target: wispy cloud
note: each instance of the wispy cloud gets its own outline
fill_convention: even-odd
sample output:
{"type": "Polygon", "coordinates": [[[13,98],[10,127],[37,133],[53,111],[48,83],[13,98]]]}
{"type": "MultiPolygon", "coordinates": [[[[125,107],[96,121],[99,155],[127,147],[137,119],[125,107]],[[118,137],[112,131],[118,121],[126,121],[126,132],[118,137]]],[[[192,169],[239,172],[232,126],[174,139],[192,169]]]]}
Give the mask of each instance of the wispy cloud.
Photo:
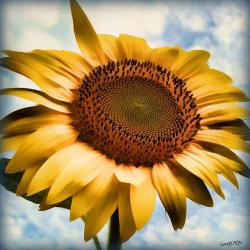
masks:
{"type": "Polygon", "coordinates": [[[249,222],[246,220],[248,212],[248,207],[243,201],[247,196],[247,182],[243,177],[240,178],[241,189],[238,190],[230,185],[222,179],[223,189],[226,196],[226,201],[216,196],[214,192],[211,192],[215,203],[213,208],[209,208],[197,205],[191,202],[188,202],[188,214],[185,227],[177,232],[173,231],[170,221],[166,217],[159,201],[157,208],[149,224],[139,233],[132,238],[126,245],[128,249],[183,249],[187,250],[202,249],[221,249],[220,243],[238,240],[242,242],[242,245],[238,249],[244,249],[249,243],[247,232],[246,230],[249,226],[249,222]]]}
{"type": "Polygon", "coordinates": [[[1,236],[3,240],[3,247],[10,250],[18,249],[62,249],[94,249],[93,242],[83,243],[83,230],[84,226],[81,220],[69,223],[69,212],[64,209],[57,208],[59,209],[44,212],[38,211],[38,205],[29,202],[13,194],[7,192],[1,188],[2,196],[1,197],[5,204],[2,210],[3,222],[4,230],[1,236]]]}
{"type": "MultiPolygon", "coordinates": [[[[227,199],[223,201],[212,192],[215,203],[214,208],[208,208],[196,205],[192,202],[188,202],[188,214],[185,227],[177,232],[173,231],[169,218],[165,214],[163,208],[158,198],[156,209],[149,223],[128,242],[124,244],[124,250],[155,249],[193,249],[221,249],[220,243],[235,240],[239,240],[243,243],[238,249],[244,249],[248,244],[247,228],[250,226],[247,220],[248,209],[242,200],[247,197],[247,183],[244,178],[240,178],[241,189],[237,190],[223,180],[222,181],[227,199]]],[[[12,194],[1,190],[4,194],[2,198],[5,202],[3,213],[4,223],[5,229],[3,233],[4,245],[7,249],[15,249],[17,245],[22,249],[27,249],[34,247],[34,242],[36,242],[36,246],[43,247],[47,249],[58,249],[92,249],[94,245],[92,241],[83,243],[83,232],[84,224],[79,220],[69,223],[69,212],[63,209],[58,208],[42,212],[38,211],[38,206],[12,194]]],[[[105,244],[107,233],[107,226],[99,234],[102,244],[105,244]]]]}

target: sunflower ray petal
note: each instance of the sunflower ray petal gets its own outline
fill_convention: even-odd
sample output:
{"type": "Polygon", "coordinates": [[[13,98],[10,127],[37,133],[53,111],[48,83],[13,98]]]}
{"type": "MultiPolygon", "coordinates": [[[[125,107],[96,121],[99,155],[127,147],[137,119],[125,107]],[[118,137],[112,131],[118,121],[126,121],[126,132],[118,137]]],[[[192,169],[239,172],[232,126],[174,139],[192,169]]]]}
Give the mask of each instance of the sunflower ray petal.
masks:
{"type": "Polygon", "coordinates": [[[228,167],[241,175],[249,178],[250,176],[250,171],[248,167],[244,161],[237,155],[229,149],[228,148],[218,144],[211,142],[197,141],[198,144],[202,146],[203,149],[211,153],[213,153],[213,157],[217,158],[222,164],[228,167]]]}
{"type": "Polygon", "coordinates": [[[154,62],[157,65],[161,65],[161,66],[166,68],[170,68],[171,66],[175,61],[180,53],[181,49],[177,47],[163,47],[159,48],[153,49],[152,48],[151,53],[150,61],[154,62]]]}
{"type": "Polygon", "coordinates": [[[185,79],[189,78],[195,75],[196,74],[201,73],[199,72],[205,68],[206,70],[207,68],[207,64],[206,66],[207,60],[208,60],[210,55],[207,51],[199,50],[192,50],[192,51],[181,53],[177,60],[173,63],[170,69],[179,77],[185,79]]]}
{"type": "Polygon", "coordinates": [[[121,59],[127,58],[126,57],[122,48],[121,45],[119,38],[116,37],[111,35],[103,34],[98,34],[98,36],[104,51],[106,55],[110,60],[114,61],[123,60],[121,59]]]}
{"type": "Polygon", "coordinates": [[[152,171],[153,181],[155,187],[164,206],[170,217],[173,227],[175,230],[183,228],[186,218],[186,200],[183,188],[182,187],[173,175],[166,164],[155,164],[152,171]]]}
{"type": "Polygon", "coordinates": [[[118,190],[118,183],[116,179],[117,178],[113,178],[111,184],[110,182],[110,187],[105,193],[102,198],[98,200],[94,207],[89,211],[85,217],[85,226],[84,237],[85,241],[87,241],[94,237],[103,227],[107,222],[116,209],[117,208],[118,190]],[[95,223],[92,222],[95,221],[95,223]]]}
{"type": "Polygon", "coordinates": [[[20,134],[22,135],[18,135],[7,137],[2,137],[1,140],[0,149],[0,153],[4,153],[10,151],[16,150],[24,143],[26,139],[30,134],[20,134]]]}
{"type": "Polygon", "coordinates": [[[120,165],[118,165],[115,170],[115,174],[117,178],[120,182],[129,183],[130,183],[134,185],[139,185],[143,182],[147,175],[143,168],[145,167],[140,167],[130,166],[122,164],[120,165]]]}
{"type": "Polygon", "coordinates": [[[205,206],[212,207],[213,205],[213,201],[211,196],[206,186],[202,180],[191,172],[187,170],[179,164],[178,163],[178,162],[173,159],[172,159],[167,162],[167,163],[172,173],[178,181],[182,186],[185,193],[187,197],[195,202],[196,202],[205,206]]]}
{"type": "Polygon", "coordinates": [[[147,171],[147,175],[148,175],[145,179],[139,186],[131,185],[130,186],[130,201],[134,220],[137,230],[140,230],[147,222],[150,218],[155,206],[156,192],[151,179],[151,170],[144,169],[147,171]]]}
{"type": "Polygon", "coordinates": [[[12,173],[19,172],[25,169],[33,166],[43,161],[59,149],[75,141],[77,134],[72,128],[67,125],[52,125],[41,128],[35,132],[28,136],[24,143],[19,147],[17,151],[8,164],[6,170],[7,173],[12,173]],[[25,163],[20,166],[20,160],[25,163]]]}
{"type": "Polygon", "coordinates": [[[67,163],[72,159],[72,155],[77,154],[82,152],[83,148],[81,144],[76,142],[63,148],[56,152],[47,159],[40,168],[33,178],[29,187],[28,191],[28,195],[32,195],[45,189],[51,187],[54,182],[56,178],[62,171],[65,167],[65,163],[67,163]]]}
{"type": "Polygon", "coordinates": [[[146,61],[149,59],[150,53],[150,49],[147,44],[145,40],[145,39],[138,37],[130,35],[120,34],[119,39],[123,48],[124,53],[125,51],[126,58],[133,59],[131,58],[141,61],[146,61]]]}
{"type": "Polygon", "coordinates": [[[106,161],[106,158],[101,155],[97,153],[92,149],[86,146],[82,147],[78,153],[74,153],[74,157],[72,157],[61,172],[56,178],[48,194],[47,201],[46,199],[47,204],[54,204],[62,201],[76,193],[93,180],[100,172],[102,167],[102,163],[106,161]]]}
{"type": "Polygon", "coordinates": [[[114,175],[115,164],[111,161],[106,164],[102,163],[102,169],[99,175],[90,183],[73,196],[72,200],[70,218],[72,220],[74,220],[88,213],[98,201],[100,199],[112,188],[111,185],[113,183],[114,175]]]}
{"type": "Polygon", "coordinates": [[[136,226],[133,217],[130,200],[130,184],[122,183],[121,182],[119,186],[118,203],[119,222],[120,230],[120,234],[121,240],[122,242],[126,241],[134,234],[136,230],[136,226]]]}
{"type": "Polygon", "coordinates": [[[99,40],[97,35],[95,31],[84,12],[80,6],[75,0],[71,0],[70,2],[74,28],[75,37],[79,47],[84,57],[86,57],[87,61],[96,66],[100,63],[102,63],[102,64],[106,62],[105,55],[103,51],[99,40]]]}
{"type": "Polygon", "coordinates": [[[174,154],[174,157],[177,162],[182,166],[195,175],[200,178],[208,185],[213,188],[218,195],[220,195],[223,199],[225,198],[220,186],[219,180],[216,174],[210,169],[203,164],[201,163],[206,159],[203,159],[197,155],[194,154],[189,152],[184,153],[174,154]]]}
{"type": "Polygon", "coordinates": [[[21,180],[18,185],[16,192],[17,195],[22,195],[26,193],[27,193],[28,188],[33,177],[36,173],[40,167],[40,165],[32,167],[26,169],[21,179],[21,180]]]}
{"type": "Polygon", "coordinates": [[[195,140],[215,143],[226,147],[238,150],[244,151],[250,153],[250,148],[249,144],[242,139],[238,136],[227,131],[212,129],[207,129],[203,130],[199,130],[196,135],[195,138],[195,140]]]}
{"type": "Polygon", "coordinates": [[[20,88],[8,88],[0,90],[0,95],[10,95],[20,97],[45,106],[52,109],[65,113],[69,113],[69,111],[66,103],[62,102],[51,97],[47,95],[43,92],[36,90],[32,89],[20,88]]]}
{"type": "MultiPolygon", "coordinates": [[[[49,95],[59,100],[67,102],[71,100],[72,96],[72,94],[70,90],[63,87],[59,84],[49,79],[47,75],[42,74],[32,67],[26,64],[25,61],[19,60],[18,60],[14,57],[6,57],[0,59],[0,66],[4,67],[8,69],[23,75],[27,77],[33,81],[44,91],[49,95]]],[[[22,59],[24,57],[18,57],[22,59]]]]}

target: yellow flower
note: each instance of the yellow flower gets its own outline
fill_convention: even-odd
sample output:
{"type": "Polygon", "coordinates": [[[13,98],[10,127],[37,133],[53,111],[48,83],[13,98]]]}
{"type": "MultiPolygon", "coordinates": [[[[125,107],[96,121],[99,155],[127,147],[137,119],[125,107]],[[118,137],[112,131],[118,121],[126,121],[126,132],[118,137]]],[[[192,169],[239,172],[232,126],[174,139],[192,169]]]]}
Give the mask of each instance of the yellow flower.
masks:
{"type": "Polygon", "coordinates": [[[11,51],[3,51],[8,56],[1,59],[1,66],[26,76],[35,82],[41,89],[12,88],[0,90],[0,94],[16,96],[34,101],[37,105],[15,111],[2,119],[2,148],[4,152],[11,150],[16,150],[6,169],[7,173],[24,172],[17,190],[18,195],[25,194],[32,195],[43,190],[49,191],[41,204],[42,209],[50,208],[68,198],[72,198],[70,216],[71,221],[84,216],[85,226],[85,240],[89,240],[96,235],[118,208],[121,239],[125,241],[146,224],[154,209],[157,192],[176,231],[184,226],[186,215],[186,197],[204,206],[213,206],[213,202],[206,185],[214,189],[217,194],[224,198],[217,174],[221,174],[238,188],[238,184],[234,172],[249,177],[249,170],[245,164],[231,149],[249,152],[250,148],[246,142],[249,138],[249,129],[242,119],[249,116],[249,111],[237,103],[250,100],[240,89],[232,85],[232,78],[208,66],[209,53],[202,50],[187,51],[178,47],[150,48],[143,38],[123,34],[118,37],[96,33],[83,11],[75,1],[71,1],[71,6],[75,36],[82,55],[67,51],[45,50],[35,50],[27,53],[11,51]]]}

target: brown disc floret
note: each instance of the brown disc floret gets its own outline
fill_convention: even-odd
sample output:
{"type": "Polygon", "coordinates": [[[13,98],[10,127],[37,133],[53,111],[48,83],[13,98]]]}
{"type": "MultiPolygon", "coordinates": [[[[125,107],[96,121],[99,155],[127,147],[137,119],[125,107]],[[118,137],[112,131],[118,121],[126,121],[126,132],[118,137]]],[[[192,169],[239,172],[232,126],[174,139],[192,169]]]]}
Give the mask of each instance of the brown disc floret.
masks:
{"type": "Polygon", "coordinates": [[[185,82],[166,69],[147,61],[141,62],[132,59],[130,60],[126,59],[121,61],[111,62],[105,65],[94,68],[92,72],[84,78],[83,83],[77,91],[72,106],[72,113],[75,126],[79,132],[79,139],[87,143],[108,157],[113,159],[118,163],[131,164],[135,166],[145,165],[150,167],[155,163],[164,161],[175,153],[181,150],[190,142],[200,126],[199,122],[201,118],[197,114],[196,104],[191,92],[187,88],[185,82]]]}

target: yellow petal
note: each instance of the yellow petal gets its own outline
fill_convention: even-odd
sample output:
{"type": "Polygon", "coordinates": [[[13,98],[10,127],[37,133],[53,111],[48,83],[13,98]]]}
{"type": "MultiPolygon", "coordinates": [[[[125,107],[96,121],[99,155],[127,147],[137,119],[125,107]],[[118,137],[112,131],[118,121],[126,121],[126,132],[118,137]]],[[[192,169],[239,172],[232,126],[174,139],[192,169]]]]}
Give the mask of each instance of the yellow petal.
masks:
{"type": "Polygon", "coordinates": [[[200,74],[193,76],[186,81],[188,87],[193,91],[197,89],[198,88],[205,86],[211,86],[209,85],[216,86],[221,86],[222,89],[224,86],[228,86],[233,81],[232,78],[224,73],[217,70],[212,69],[208,69],[208,70],[200,74]]]}
{"type": "Polygon", "coordinates": [[[227,115],[216,116],[207,118],[202,118],[200,122],[201,125],[207,126],[211,127],[210,126],[218,123],[231,121],[236,120],[242,117],[236,117],[233,113],[232,115],[228,113],[227,115]]]}
{"type": "Polygon", "coordinates": [[[92,181],[100,172],[102,168],[102,163],[106,161],[106,158],[93,149],[82,145],[81,150],[72,154],[72,158],[65,164],[65,166],[54,182],[48,194],[47,200],[47,204],[53,204],[58,203],[66,199],[80,190],[86,185],[92,181]]]}
{"type": "Polygon", "coordinates": [[[239,188],[239,185],[236,177],[232,170],[226,165],[224,165],[224,162],[220,162],[213,153],[207,152],[205,153],[210,157],[210,161],[213,161],[214,163],[215,170],[216,172],[221,174],[230,182],[235,186],[238,188],[239,188]]]}
{"type": "Polygon", "coordinates": [[[81,154],[84,149],[85,149],[83,145],[80,143],[76,142],[71,145],[65,147],[56,152],[48,158],[48,159],[41,167],[33,178],[28,190],[28,195],[32,195],[43,190],[48,188],[51,187],[54,182],[56,178],[62,171],[66,166],[70,160],[72,160],[73,159],[75,154],[81,154]]]}
{"type": "Polygon", "coordinates": [[[120,182],[129,183],[133,184],[134,185],[140,185],[145,179],[147,175],[143,168],[144,167],[127,166],[129,165],[120,164],[122,165],[118,165],[115,170],[115,174],[117,178],[120,182]]]}
{"type": "Polygon", "coordinates": [[[215,158],[213,153],[209,152],[208,152],[202,148],[199,144],[193,143],[188,147],[188,150],[201,156],[206,158],[206,164],[217,173],[221,174],[227,179],[234,185],[238,188],[239,187],[238,184],[237,180],[231,169],[224,167],[223,163],[222,163],[217,159],[215,158]]]}
{"type": "Polygon", "coordinates": [[[50,209],[54,207],[56,207],[56,205],[49,205],[46,203],[47,193],[48,195],[48,190],[44,191],[44,193],[45,193],[39,205],[39,211],[45,211],[50,209]]]}
{"type": "Polygon", "coordinates": [[[229,149],[223,146],[214,143],[206,142],[199,141],[198,144],[202,146],[205,150],[211,153],[213,153],[213,157],[214,157],[220,161],[225,167],[246,177],[250,177],[250,171],[246,164],[242,159],[229,149]]]}
{"type": "Polygon", "coordinates": [[[102,198],[98,200],[94,207],[88,212],[85,218],[85,226],[84,237],[85,241],[87,241],[94,237],[103,227],[107,222],[116,209],[117,208],[118,188],[118,183],[116,179],[117,178],[113,178],[109,188],[105,193],[102,198]]]}
{"type": "Polygon", "coordinates": [[[220,104],[216,104],[202,107],[198,109],[198,113],[202,116],[201,125],[209,125],[214,123],[237,119],[241,118],[245,118],[250,116],[250,113],[248,109],[234,103],[218,103],[220,104]]]}
{"type": "MultiPolygon", "coordinates": [[[[66,89],[55,82],[51,80],[46,76],[45,75],[40,73],[35,69],[28,65],[27,65],[25,61],[17,60],[16,58],[10,57],[0,58],[0,66],[4,67],[8,69],[21,74],[29,78],[33,81],[45,92],[49,95],[59,100],[68,102],[70,101],[72,97],[72,93],[70,90],[66,89]]],[[[19,57],[22,58],[24,57],[19,57]]]]}
{"type": "Polygon", "coordinates": [[[207,70],[207,59],[208,61],[210,55],[207,51],[199,50],[193,50],[185,53],[181,53],[177,60],[172,64],[171,69],[176,75],[180,78],[186,79],[192,77],[205,69],[207,70]]]}
{"type": "Polygon", "coordinates": [[[153,182],[155,187],[164,206],[171,220],[174,230],[180,229],[184,226],[186,218],[186,199],[184,191],[182,187],[176,179],[166,164],[154,164],[152,172],[153,182]]]}
{"type": "Polygon", "coordinates": [[[0,90],[0,95],[10,95],[20,97],[34,102],[55,110],[60,111],[58,112],[68,113],[70,112],[66,103],[63,102],[55,99],[49,96],[43,92],[37,90],[22,88],[6,88],[8,89],[4,89],[0,90]]]}
{"type": "Polygon", "coordinates": [[[180,48],[176,47],[162,47],[160,48],[156,48],[151,50],[151,56],[150,61],[154,62],[157,65],[162,65],[160,66],[167,68],[168,70],[175,61],[179,55],[180,51],[180,48]]]}
{"type": "Polygon", "coordinates": [[[150,54],[150,49],[147,44],[146,40],[142,38],[130,35],[121,34],[119,37],[119,41],[120,41],[124,52],[127,58],[131,59],[135,59],[141,61],[145,61],[149,60],[150,54]]]}
{"type": "Polygon", "coordinates": [[[120,183],[119,185],[118,204],[119,219],[120,237],[122,242],[126,241],[134,234],[136,230],[136,226],[133,218],[130,200],[130,184],[120,183]]]}
{"type": "Polygon", "coordinates": [[[80,6],[75,0],[70,0],[71,5],[71,9],[73,21],[75,37],[79,47],[84,57],[85,58],[94,66],[96,66],[100,64],[105,64],[106,61],[104,52],[103,51],[99,40],[95,31],[84,12],[80,6]]]}
{"type": "Polygon", "coordinates": [[[65,146],[70,144],[76,140],[77,134],[70,126],[66,125],[51,125],[42,128],[31,134],[18,149],[16,153],[9,162],[6,168],[6,173],[16,173],[40,163],[42,161],[43,161],[55,152],[61,148],[65,147],[65,146]]]}
{"type": "Polygon", "coordinates": [[[206,186],[202,180],[195,175],[188,171],[179,164],[173,159],[172,159],[167,162],[167,164],[172,173],[178,181],[182,186],[186,196],[190,199],[197,203],[201,204],[205,206],[212,207],[213,205],[213,201],[211,196],[206,186]]]}
{"type": "Polygon", "coordinates": [[[42,106],[34,106],[26,108],[15,111],[3,118],[0,122],[0,127],[2,127],[1,133],[5,136],[12,136],[20,134],[24,134],[33,132],[39,128],[47,125],[52,123],[63,124],[68,124],[72,122],[71,118],[67,115],[62,114],[50,109],[46,108],[42,106]]]}
{"type": "Polygon", "coordinates": [[[243,120],[239,119],[235,119],[235,120],[223,122],[213,124],[208,127],[211,129],[219,129],[227,131],[233,134],[239,135],[243,140],[249,141],[250,139],[250,130],[246,123],[243,120]]]}
{"type": "Polygon", "coordinates": [[[199,101],[196,102],[199,109],[200,108],[210,105],[219,104],[230,102],[247,102],[250,100],[244,94],[236,93],[218,94],[215,93],[214,95],[200,101],[199,101]]]}
{"type": "Polygon", "coordinates": [[[147,222],[150,218],[153,211],[155,207],[156,192],[152,183],[151,176],[151,170],[149,169],[145,169],[146,173],[147,171],[147,176],[143,182],[138,186],[130,185],[130,199],[133,216],[134,220],[137,230],[141,229],[147,222]]]}
{"type": "Polygon", "coordinates": [[[35,70],[41,74],[45,76],[52,81],[65,88],[69,88],[72,89],[76,88],[79,84],[79,80],[76,76],[71,73],[68,72],[69,68],[63,68],[64,64],[47,54],[46,51],[39,50],[35,50],[31,52],[21,52],[4,50],[6,51],[2,51],[9,56],[9,60],[17,61],[18,62],[22,63],[35,70]]]}
{"type": "Polygon", "coordinates": [[[225,198],[223,193],[221,189],[220,183],[218,178],[214,171],[206,165],[207,163],[207,158],[203,157],[199,157],[199,156],[192,153],[188,152],[185,151],[185,154],[182,153],[178,154],[174,154],[174,157],[179,164],[180,164],[189,171],[194,174],[200,178],[208,185],[215,190],[215,192],[219,195],[224,199],[225,198]]]}
{"type": "Polygon", "coordinates": [[[16,192],[17,195],[22,195],[26,193],[27,193],[28,188],[31,181],[33,177],[36,173],[40,167],[40,165],[32,167],[26,169],[21,179],[21,180],[18,185],[16,192]]]}
{"type": "MultiPolygon", "coordinates": [[[[248,167],[244,164],[240,164],[230,159],[229,159],[217,154],[211,154],[212,156],[213,157],[219,161],[220,163],[224,165],[224,169],[227,169],[229,173],[230,170],[240,174],[248,178],[250,177],[250,171],[248,167]]],[[[237,187],[238,187],[238,184],[236,179],[235,181],[233,176],[231,176],[227,175],[226,178],[233,184],[237,187]]]]}
{"type": "Polygon", "coordinates": [[[8,114],[8,115],[1,119],[1,121],[0,126],[3,127],[13,122],[15,122],[22,118],[35,117],[40,115],[44,115],[49,114],[47,115],[56,114],[60,114],[60,113],[56,111],[40,105],[36,106],[33,106],[20,109],[17,110],[8,114]]]}
{"type": "Polygon", "coordinates": [[[250,152],[250,148],[248,144],[238,136],[226,131],[213,129],[206,129],[204,130],[199,130],[195,136],[195,140],[202,141],[210,142],[214,143],[230,148],[247,152],[250,152]]]}
{"type": "Polygon", "coordinates": [[[83,188],[77,193],[72,197],[71,209],[70,218],[72,220],[74,220],[82,216],[87,214],[95,205],[98,200],[102,199],[109,190],[113,188],[112,186],[114,177],[115,163],[107,159],[107,163],[103,162],[101,171],[97,177],[90,183],[83,188]]]}
{"type": "Polygon", "coordinates": [[[235,101],[244,102],[249,101],[249,98],[238,88],[231,85],[227,85],[222,87],[221,85],[215,85],[217,86],[211,85],[204,85],[203,87],[199,88],[196,90],[192,91],[193,94],[196,99],[196,104],[197,102],[198,106],[202,106],[210,104],[215,104],[219,102],[221,100],[225,100],[225,102],[231,102],[235,101]]]}
{"type": "Polygon", "coordinates": [[[120,40],[116,37],[111,35],[103,34],[98,34],[98,37],[100,41],[104,52],[109,59],[113,61],[117,61],[126,58],[126,56],[121,45],[121,44],[120,40]]]}
{"type": "Polygon", "coordinates": [[[2,137],[0,141],[0,153],[8,152],[9,151],[16,150],[24,143],[26,139],[30,134],[22,134],[22,135],[7,137],[2,137]]]}
{"type": "MultiPolygon", "coordinates": [[[[61,63],[58,66],[63,69],[63,71],[59,71],[63,74],[64,72],[64,74],[69,72],[80,79],[86,74],[88,74],[92,67],[82,56],[78,54],[71,51],[59,50],[35,50],[31,52],[34,53],[48,56],[61,63]]],[[[70,86],[73,87],[74,89],[74,86],[70,86]]]]}

